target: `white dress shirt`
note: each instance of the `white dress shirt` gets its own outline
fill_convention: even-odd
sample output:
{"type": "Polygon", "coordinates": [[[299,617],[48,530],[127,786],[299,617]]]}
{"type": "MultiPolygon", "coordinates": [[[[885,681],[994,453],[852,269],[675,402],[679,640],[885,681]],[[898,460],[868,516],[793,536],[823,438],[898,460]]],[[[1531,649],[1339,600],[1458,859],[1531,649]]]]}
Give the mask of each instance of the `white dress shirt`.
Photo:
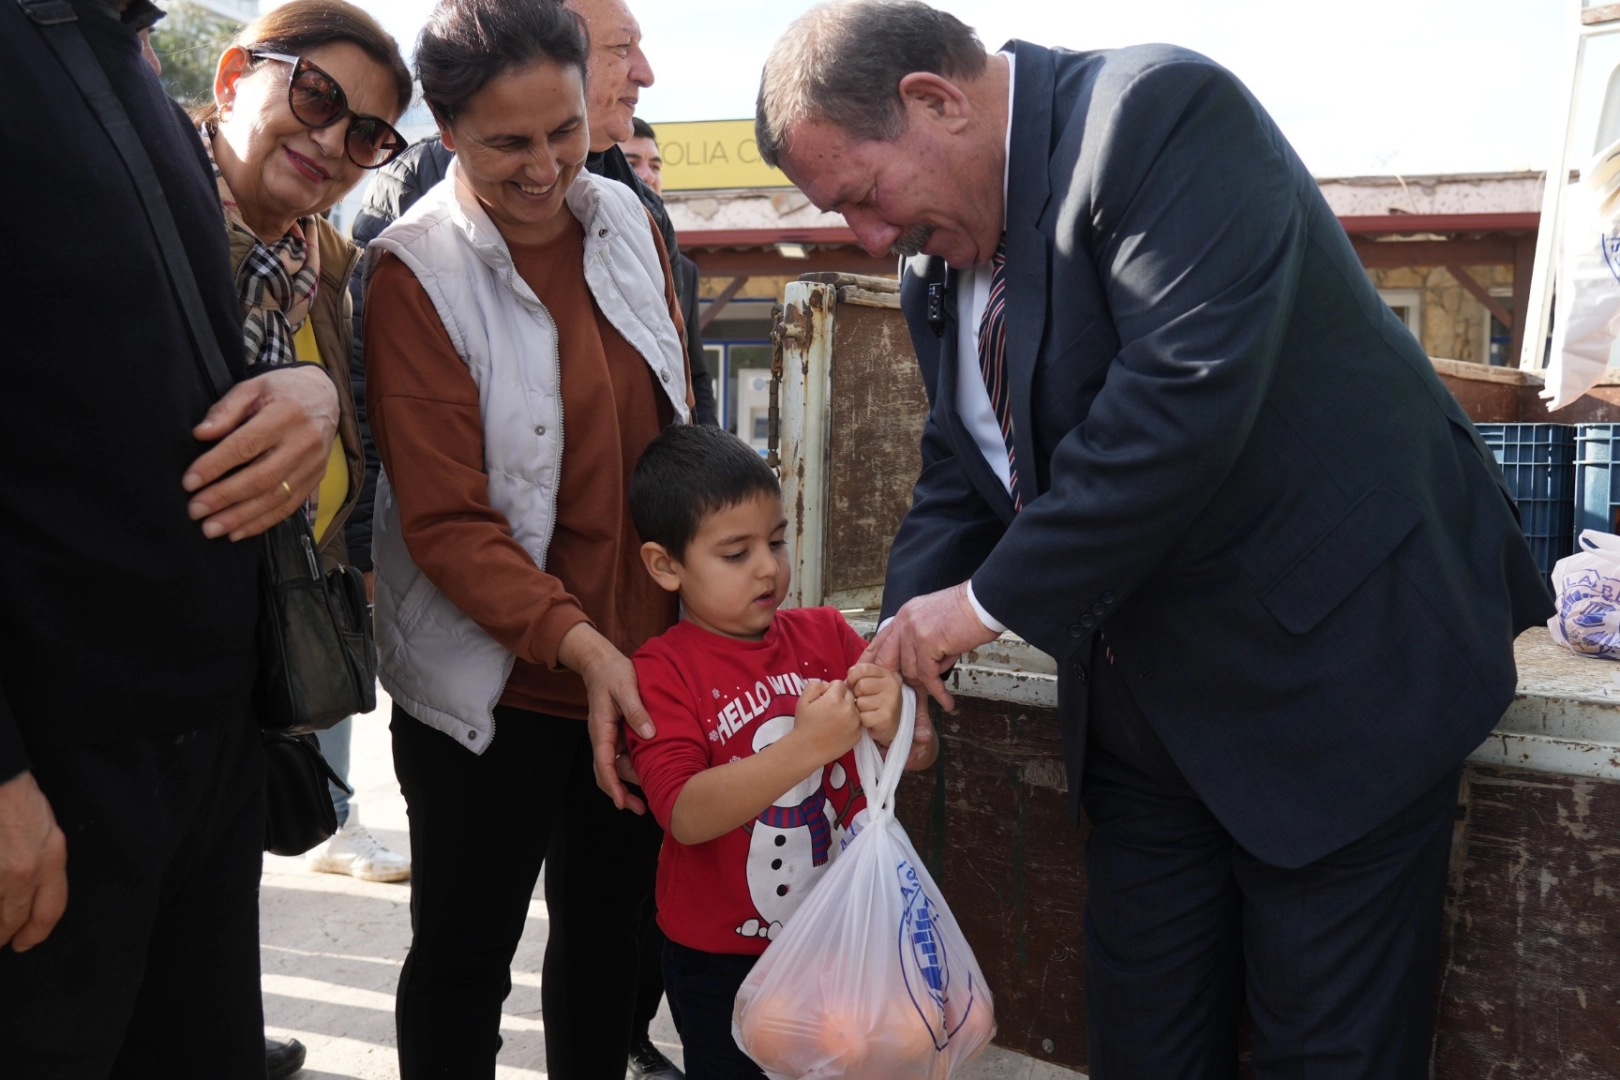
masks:
{"type": "MultiPolygon", "coordinates": [[[[958,317],[958,368],[956,384],[956,407],[962,422],[972,436],[981,454],[1004,486],[1012,493],[1009,456],[1007,446],[986,387],[980,364],[978,343],[979,329],[989,297],[993,268],[991,262],[986,261],[959,272],[956,294],[958,317]]],[[[1003,232],[1005,228],[1005,209],[1010,171],[1010,148],[1016,60],[1011,51],[1002,53],[1008,60],[1008,108],[1004,155],[1003,192],[1003,232]]],[[[968,598],[978,617],[988,629],[1000,633],[1008,628],[993,618],[977,599],[970,580],[968,587],[968,598]]]]}

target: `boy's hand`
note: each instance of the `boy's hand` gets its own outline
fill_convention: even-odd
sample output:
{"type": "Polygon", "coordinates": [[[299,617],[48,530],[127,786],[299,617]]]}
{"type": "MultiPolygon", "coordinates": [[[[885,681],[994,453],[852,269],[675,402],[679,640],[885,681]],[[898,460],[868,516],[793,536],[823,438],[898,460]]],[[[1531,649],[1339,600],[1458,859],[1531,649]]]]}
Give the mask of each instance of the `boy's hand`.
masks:
{"type": "Polygon", "coordinates": [[[873,663],[857,663],[849,669],[846,680],[854,693],[861,723],[870,733],[875,742],[886,748],[893,742],[898,732],[902,702],[901,692],[902,682],[898,673],[873,663]]]}
{"type": "Polygon", "coordinates": [[[809,680],[795,710],[794,732],[821,764],[833,761],[854,747],[863,727],[854,694],[844,680],[828,682],[809,680]]]}

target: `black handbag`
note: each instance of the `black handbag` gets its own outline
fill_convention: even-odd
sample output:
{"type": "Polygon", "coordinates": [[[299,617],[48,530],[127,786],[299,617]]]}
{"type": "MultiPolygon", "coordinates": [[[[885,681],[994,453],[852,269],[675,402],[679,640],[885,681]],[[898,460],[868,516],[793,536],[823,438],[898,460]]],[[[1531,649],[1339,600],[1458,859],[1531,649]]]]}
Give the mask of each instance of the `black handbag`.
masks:
{"type": "MultiPolygon", "coordinates": [[[[264,533],[259,632],[260,663],[257,695],[268,765],[269,819],[277,853],[298,854],[331,835],[337,827],[326,781],[339,781],[320,754],[315,738],[299,734],[329,728],[348,716],[375,709],[375,651],[362,574],[348,566],[323,574],[309,526],[302,513],[296,513],[264,533]]],[[[218,400],[232,385],[162,186],[126,112],[76,24],[77,12],[62,0],[16,0],[75,81],[126,166],[154,233],[207,385],[218,400]]]]}
{"type": "Polygon", "coordinates": [[[301,855],[327,839],[339,829],[328,783],[335,783],[351,794],[353,790],[340,779],[322,755],[314,735],[261,731],[261,737],[266,760],[266,814],[264,850],[283,857],[301,855]]]}
{"type": "Polygon", "coordinates": [[[376,656],[371,615],[361,571],[347,565],[322,573],[311,531],[301,512],[265,532],[259,628],[260,666],[259,700],[262,728],[294,734],[328,729],[348,716],[375,709],[376,656]]]}

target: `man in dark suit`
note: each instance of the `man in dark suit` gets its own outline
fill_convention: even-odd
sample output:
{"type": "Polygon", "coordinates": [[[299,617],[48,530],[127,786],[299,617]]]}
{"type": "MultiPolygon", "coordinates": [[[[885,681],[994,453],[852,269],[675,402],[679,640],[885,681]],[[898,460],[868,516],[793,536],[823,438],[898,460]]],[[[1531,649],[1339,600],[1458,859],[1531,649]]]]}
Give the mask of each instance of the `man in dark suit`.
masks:
{"type": "Polygon", "coordinates": [[[841,212],[869,252],[909,255],[901,296],[931,402],[913,506],[894,541],[875,656],[952,706],[940,676],[958,656],[1010,628],[1057,659],[1070,791],[1091,822],[1084,935],[1093,1080],[1235,1076],[1238,1008],[1247,997],[1257,1077],[1426,1078],[1442,901],[1461,763],[1499,720],[1515,689],[1513,638],[1552,610],[1498,468],[1417,343],[1378,298],[1316,184],[1264,111],[1232,75],[1201,56],[1165,45],[1076,54],[1015,42],[991,56],[958,20],[910,0],[855,0],[814,9],[788,30],[765,65],[757,122],[759,147],[821,208],[841,212]]]}

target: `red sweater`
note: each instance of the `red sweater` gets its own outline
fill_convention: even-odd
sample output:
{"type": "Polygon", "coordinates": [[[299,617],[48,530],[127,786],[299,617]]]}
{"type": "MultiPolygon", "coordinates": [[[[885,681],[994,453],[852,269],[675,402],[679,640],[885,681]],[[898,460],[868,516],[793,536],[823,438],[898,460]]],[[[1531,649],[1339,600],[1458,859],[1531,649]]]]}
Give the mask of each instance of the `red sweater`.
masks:
{"type": "Polygon", "coordinates": [[[674,805],[687,780],[701,771],[755,754],[791,730],[800,692],[805,681],[842,679],[867,646],[835,608],[780,610],[762,641],[728,639],[683,621],[645,644],[634,656],[641,695],[658,731],[651,741],[629,734],[631,757],[655,817],[666,830],[657,873],[658,921],[668,938],[692,949],[723,954],[761,954],[841,848],[854,816],[866,806],[851,752],[806,778],[749,824],[701,845],[680,845],[668,831],[674,805]]]}

